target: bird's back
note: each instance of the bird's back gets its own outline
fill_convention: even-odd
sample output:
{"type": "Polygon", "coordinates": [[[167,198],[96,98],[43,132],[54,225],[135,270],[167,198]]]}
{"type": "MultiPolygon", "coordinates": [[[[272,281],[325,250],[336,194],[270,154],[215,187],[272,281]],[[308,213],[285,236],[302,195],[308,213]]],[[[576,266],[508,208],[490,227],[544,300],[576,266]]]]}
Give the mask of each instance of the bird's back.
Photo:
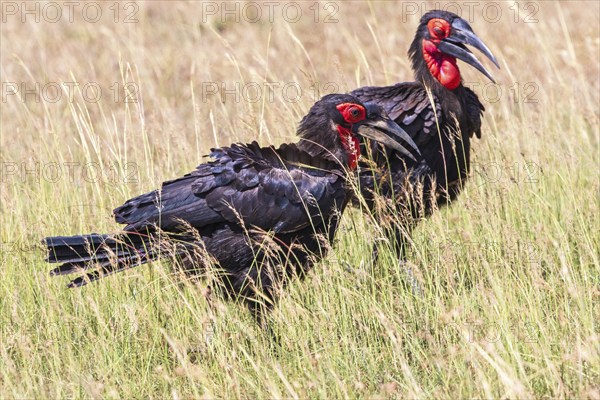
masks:
{"type": "Polygon", "coordinates": [[[214,160],[200,165],[192,172],[180,178],[162,183],[161,189],[147,193],[129,200],[113,211],[118,223],[127,224],[124,230],[137,230],[153,224],[165,231],[177,232],[183,221],[200,230],[222,223],[243,224],[277,232],[292,232],[310,224],[308,216],[316,217],[321,211],[343,206],[343,199],[345,195],[344,174],[340,167],[330,161],[312,157],[293,144],[286,144],[276,149],[272,146],[262,147],[255,142],[247,145],[238,144],[212,150],[211,156],[214,160]]]}

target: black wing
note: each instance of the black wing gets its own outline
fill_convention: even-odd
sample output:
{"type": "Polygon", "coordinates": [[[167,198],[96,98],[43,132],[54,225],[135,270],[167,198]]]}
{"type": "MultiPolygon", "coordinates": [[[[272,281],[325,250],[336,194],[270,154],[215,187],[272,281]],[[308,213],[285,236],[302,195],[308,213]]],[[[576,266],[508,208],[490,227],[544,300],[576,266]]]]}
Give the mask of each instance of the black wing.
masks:
{"type": "Polygon", "coordinates": [[[130,200],[114,211],[116,221],[128,225],[125,230],[138,230],[153,224],[168,232],[177,231],[183,228],[182,220],[198,229],[219,223],[236,223],[281,233],[292,232],[305,228],[311,224],[319,224],[334,208],[342,206],[346,196],[342,173],[331,172],[332,165],[313,159],[293,145],[285,145],[277,149],[272,147],[262,148],[255,142],[249,145],[236,145],[213,150],[211,156],[216,160],[198,166],[196,170],[179,179],[165,182],[161,189],[143,195],[130,200]]]}
{"type": "Polygon", "coordinates": [[[423,85],[417,82],[408,82],[384,87],[362,87],[350,93],[364,102],[374,103],[382,106],[391,118],[406,131],[420,148],[432,139],[438,137],[437,124],[443,125],[441,104],[433,94],[430,99],[423,85]]]}
{"type": "Polygon", "coordinates": [[[463,87],[466,93],[465,97],[466,101],[466,110],[468,118],[467,119],[470,125],[468,128],[471,136],[475,134],[477,138],[481,138],[481,118],[485,109],[483,105],[480,101],[478,97],[472,90],[467,87],[463,87]]]}
{"type": "MultiPolygon", "coordinates": [[[[441,103],[435,94],[429,95],[423,85],[418,82],[408,82],[384,87],[363,87],[355,90],[351,93],[363,101],[381,105],[391,118],[407,132],[421,149],[433,138],[438,138],[438,125],[442,131],[448,121],[443,113],[441,103]]],[[[463,96],[464,118],[460,122],[467,125],[461,125],[471,137],[474,133],[479,139],[481,136],[481,117],[485,109],[475,93],[467,87],[460,87],[464,92],[463,96]]]]}

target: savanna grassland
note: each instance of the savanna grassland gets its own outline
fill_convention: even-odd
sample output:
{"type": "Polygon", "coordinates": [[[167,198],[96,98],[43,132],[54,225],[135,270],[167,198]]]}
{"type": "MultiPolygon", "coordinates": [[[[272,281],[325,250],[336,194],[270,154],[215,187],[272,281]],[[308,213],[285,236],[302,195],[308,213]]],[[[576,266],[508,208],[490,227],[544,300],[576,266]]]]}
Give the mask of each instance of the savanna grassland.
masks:
{"type": "Polygon", "coordinates": [[[212,146],[257,140],[262,144],[294,141],[295,126],[319,95],[413,79],[406,53],[420,17],[434,3],[381,1],[300,2],[302,16],[282,3],[227,4],[233,15],[221,16],[222,2],[99,2],[100,19],[95,6],[73,5],[72,23],[63,2],[2,2],[1,36],[1,112],[0,398],[587,398],[600,399],[600,247],[599,179],[600,7],[598,2],[494,2],[494,10],[477,1],[461,11],[499,60],[500,71],[481,58],[498,82],[494,86],[473,68],[459,62],[464,78],[486,105],[481,139],[474,142],[471,178],[457,202],[419,223],[407,257],[421,291],[416,291],[388,247],[374,265],[370,249],[375,240],[386,242],[378,222],[355,209],[347,211],[333,251],[301,282],[292,283],[273,312],[273,325],[282,340],[277,352],[243,307],[208,294],[206,281],[190,281],[163,262],[137,268],[75,291],[66,289],[67,278],[50,277],[39,242],[44,236],[117,231],[110,211],[127,199],[192,170],[212,146]],[[21,14],[26,5],[34,14],[21,14]]]}

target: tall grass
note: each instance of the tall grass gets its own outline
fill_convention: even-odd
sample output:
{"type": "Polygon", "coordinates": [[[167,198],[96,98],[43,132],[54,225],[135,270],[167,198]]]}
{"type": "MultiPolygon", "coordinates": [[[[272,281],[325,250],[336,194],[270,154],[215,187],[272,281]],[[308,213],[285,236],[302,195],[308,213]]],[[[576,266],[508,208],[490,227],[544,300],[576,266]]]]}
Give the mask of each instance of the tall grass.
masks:
{"type": "MultiPolygon", "coordinates": [[[[499,58],[502,69],[494,72],[501,91],[498,95],[477,71],[461,63],[461,72],[486,104],[482,139],[474,141],[472,177],[457,202],[422,222],[414,233],[408,260],[423,293],[416,295],[376,223],[357,210],[347,212],[333,251],[302,281],[293,282],[273,312],[273,323],[282,341],[282,350],[273,352],[267,336],[255,326],[242,306],[211,296],[204,281],[191,281],[173,273],[168,262],[138,268],[78,290],[66,290],[64,279],[50,277],[37,244],[43,236],[115,231],[110,211],[125,200],[193,169],[212,146],[256,139],[262,143],[293,141],[296,123],[320,95],[370,84],[384,85],[412,79],[406,52],[417,24],[417,15],[404,20],[402,2],[338,2],[337,23],[315,23],[309,3],[302,3],[304,17],[295,23],[286,22],[276,8],[274,23],[221,20],[217,14],[204,21],[201,2],[138,2],[137,24],[114,23],[107,2],[102,20],[94,24],[83,20],[37,23],[10,16],[1,24],[1,82],[24,83],[31,90],[37,81],[47,91],[37,103],[34,94],[7,95],[1,106],[1,147],[0,398],[122,397],[291,398],[376,397],[380,398],[551,397],[600,398],[600,339],[597,322],[600,311],[598,131],[599,121],[599,5],[594,2],[538,3],[537,23],[515,22],[510,3],[501,4],[503,15],[496,24],[482,18],[481,7],[475,9],[473,28],[499,58]],[[275,82],[279,87],[251,102],[252,95],[206,95],[211,82],[234,89],[236,84],[275,82]],[[79,82],[57,101],[52,103],[54,83],[79,82]],[[100,100],[92,103],[83,86],[91,81],[102,89],[100,100]],[[384,250],[377,265],[370,260],[373,241],[383,241],[384,250]],[[280,88],[295,81],[303,90],[297,102],[290,84],[287,96],[280,88]]],[[[320,2],[322,22],[327,11],[320,2]]]]}

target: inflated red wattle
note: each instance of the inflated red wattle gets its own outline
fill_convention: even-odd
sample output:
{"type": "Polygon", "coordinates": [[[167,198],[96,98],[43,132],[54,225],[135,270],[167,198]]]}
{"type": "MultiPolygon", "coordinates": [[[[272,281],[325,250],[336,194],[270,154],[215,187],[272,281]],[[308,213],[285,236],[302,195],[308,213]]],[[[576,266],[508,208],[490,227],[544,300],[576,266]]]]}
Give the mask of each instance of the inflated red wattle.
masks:
{"type": "Polygon", "coordinates": [[[443,86],[450,90],[456,89],[460,85],[461,79],[460,72],[456,62],[456,58],[442,53],[438,49],[434,42],[427,40],[423,40],[423,56],[430,72],[443,86]]]}

